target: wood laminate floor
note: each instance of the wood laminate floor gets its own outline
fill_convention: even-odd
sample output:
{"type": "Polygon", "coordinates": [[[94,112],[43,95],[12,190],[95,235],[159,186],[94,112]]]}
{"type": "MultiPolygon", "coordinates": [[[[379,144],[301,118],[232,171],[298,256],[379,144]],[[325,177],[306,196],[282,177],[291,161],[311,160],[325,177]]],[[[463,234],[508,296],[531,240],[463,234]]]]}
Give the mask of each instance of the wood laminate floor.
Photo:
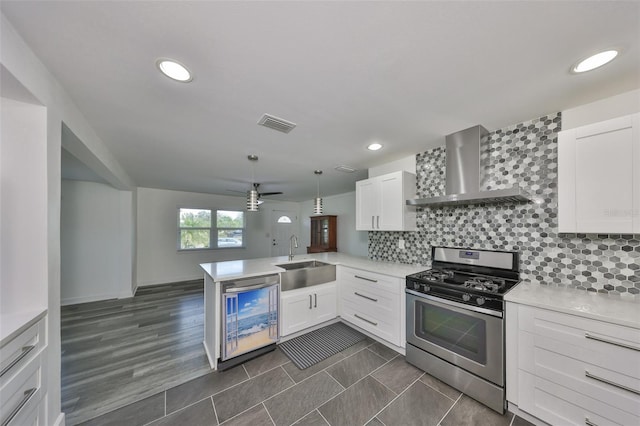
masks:
{"type": "Polygon", "coordinates": [[[139,288],[134,298],[116,299],[61,307],[62,369],[62,410],[66,413],[66,425],[73,425],[141,400],[204,374],[211,372],[203,347],[203,280],[139,288]]]}

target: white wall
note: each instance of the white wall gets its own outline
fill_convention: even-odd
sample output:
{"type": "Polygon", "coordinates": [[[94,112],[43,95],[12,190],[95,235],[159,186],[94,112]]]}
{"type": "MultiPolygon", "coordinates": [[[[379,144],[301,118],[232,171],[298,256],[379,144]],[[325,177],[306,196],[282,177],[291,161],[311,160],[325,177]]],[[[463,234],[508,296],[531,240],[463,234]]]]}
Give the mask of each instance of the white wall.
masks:
{"type": "Polygon", "coordinates": [[[4,315],[47,308],[47,294],[47,168],[46,146],[47,138],[47,112],[44,107],[2,98],[0,106],[1,113],[0,162],[1,177],[0,194],[0,242],[0,312],[4,315]]]}
{"type": "Polygon", "coordinates": [[[132,200],[132,192],[117,190],[107,185],[91,182],[62,180],[61,227],[61,301],[62,305],[114,298],[132,297],[132,266],[133,250],[132,237],[133,233],[132,200]]]}
{"type": "MultiPolygon", "coordinates": [[[[365,231],[356,231],[355,222],[355,205],[356,203],[355,192],[350,192],[333,196],[323,197],[323,214],[330,215],[337,215],[337,246],[338,252],[367,257],[368,252],[368,233],[365,231]]],[[[313,212],[313,199],[300,204],[301,227],[300,240],[299,246],[306,251],[306,247],[310,245],[310,218],[313,212]]]]}
{"type": "Polygon", "coordinates": [[[414,174],[416,173],[416,156],[412,155],[404,158],[380,165],[369,168],[368,174],[369,178],[399,171],[407,171],[414,174]]]}
{"type": "Polygon", "coordinates": [[[635,90],[573,108],[562,111],[562,129],[565,130],[622,116],[640,112],[640,90],[635,90]]]}
{"type": "MultiPolygon", "coordinates": [[[[182,207],[239,210],[246,210],[246,199],[242,197],[228,196],[145,188],[137,188],[137,284],[141,286],[203,278],[203,271],[199,268],[200,263],[229,260],[269,257],[271,247],[270,228],[271,210],[276,209],[299,211],[299,204],[291,202],[275,202],[267,201],[260,206],[260,212],[246,212],[246,249],[223,249],[188,251],[177,251],[178,209],[182,207]]],[[[305,252],[301,244],[298,253],[305,252]]]]}
{"type": "MultiPolygon", "coordinates": [[[[48,399],[46,417],[41,423],[48,425],[63,424],[64,418],[61,412],[61,390],[60,367],[61,354],[60,335],[60,222],[61,172],[60,167],[62,123],[64,122],[92,153],[109,171],[112,179],[126,185],[132,182],[110,153],[70,97],[15,30],[2,13],[0,19],[0,62],[13,77],[23,86],[46,108],[47,120],[46,148],[42,147],[32,154],[36,156],[46,153],[46,182],[47,192],[44,200],[47,219],[46,238],[47,285],[48,349],[43,371],[43,382],[48,399]]],[[[43,201],[42,194],[36,193],[32,198],[43,201]]],[[[22,265],[25,269],[31,265],[22,265]]]]}

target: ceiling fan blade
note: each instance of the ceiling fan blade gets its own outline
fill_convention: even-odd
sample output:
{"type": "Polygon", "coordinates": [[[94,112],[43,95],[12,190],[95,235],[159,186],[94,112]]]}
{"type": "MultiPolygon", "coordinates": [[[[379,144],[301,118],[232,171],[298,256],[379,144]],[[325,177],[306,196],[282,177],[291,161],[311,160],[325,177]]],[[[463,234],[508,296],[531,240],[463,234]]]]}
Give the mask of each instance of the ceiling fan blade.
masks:
{"type": "Polygon", "coordinates": [[[283,194],[283,192],[265,192],[263,193],[259,193],[259,196],[263,196],[278,195],[283,194]]]}

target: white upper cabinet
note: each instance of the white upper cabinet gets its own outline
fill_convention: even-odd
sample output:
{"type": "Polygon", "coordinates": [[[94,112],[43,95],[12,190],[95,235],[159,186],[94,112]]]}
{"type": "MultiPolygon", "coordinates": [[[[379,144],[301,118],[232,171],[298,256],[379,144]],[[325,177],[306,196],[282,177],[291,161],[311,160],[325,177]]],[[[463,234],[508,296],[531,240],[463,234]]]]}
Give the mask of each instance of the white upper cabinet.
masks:
{"type": "Polygon", "coordinates": [[[406,231],[416,230],[416,218],[415,207],[407,206],[406,200],[415,197],[416,189],[416,175],[405,171],[399,171],[356,182],[356,230],[406,231]]]}
{"type": "Polygon", "coordinates": [[[640,233],[640,114],[630,115],[560,132],[558,136],[558,231],[566,233],[621,233],[636,234],[640,233]]]}

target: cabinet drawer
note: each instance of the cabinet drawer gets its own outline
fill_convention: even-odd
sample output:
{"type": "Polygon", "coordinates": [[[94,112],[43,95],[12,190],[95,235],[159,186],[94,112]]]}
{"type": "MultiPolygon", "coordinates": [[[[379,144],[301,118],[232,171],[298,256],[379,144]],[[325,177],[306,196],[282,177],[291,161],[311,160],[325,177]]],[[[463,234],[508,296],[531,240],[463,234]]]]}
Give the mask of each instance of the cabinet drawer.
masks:
{"type": "Polygon", "coordinates": [[[520,398],[519,408],[540,419],[552,425],[595,425],[599,426],[614,425],[626,426],[640,424],[640,418],[634,415],[611,406],[603,402],[521,370],[518,375],[520,398]]]}
{"type": "Polygon", "coordinates": [[[39,353],[44,345],[44,333],[45,321],[42,319],[22,333],[6,344],[4,347],[0,348],[0,387],[3,387],[5,383],[9,380],[25,365],[39,353]]]}
{"type": "Polygon", "coordinates": [[[399,295],[384,291],[377,290],[365,284],[355,283],[345,283],[341,289],[341,296],[342,300],[348,300],[359,306],[368,307],[375,312],[378,311],[378,316],[387,317],[394,317],[399,315],[399,309],[400,299],[399,295]]]}
{"type": "MultiPolygon", "coordinates": [[[[586,397],[592,398],[632,414],[640,418],[640,380],[634,377],[617,372],[609,368],[603,368],[578,359],[573,358],[557,351],[562,345],[550,338],[532,334],[528,332],[521,332],[519,336],[519,364],[521,369],[546,380],[580,393],[586,397]]],[[[637,366],[627,365],[627,369],[634,370],[637,366]]]]}
{"type": "Polygon", "coordinates": [[[521,307],[519,311],[519,329],[538,336],[535,345],[584,362],[640,380],[640,330],[551,311],[526,307],[521,307]]]}
{"type": "Polygon", "coordinates": [[[2,424],[13,425],[22,425],[23,423],[17,421],[26,416],[31,412],[33,405],[37,406],[40,401],[42,373],[41,368],[41,353],[39,353],[3,384],[0,390],[0,404],[3,408],[1,422],[2,424]]]}
{"type": "Polygon", "coordinates": [[[373,308],[354,303],[350,300],[342,300],[342,318],[354,324],[395,345],[400,346],[400,324],[397,318],[386,315],[382,315],[373,308]]]}
{"type": "Polygon", "coordinates": [[[370,272],[345,267],[341,267],[340,281],[341,285],[356,284],[365,285],[372,291],[384,291],[399,295],[402,286],[398,278],[388,276],[370,272]]]}

